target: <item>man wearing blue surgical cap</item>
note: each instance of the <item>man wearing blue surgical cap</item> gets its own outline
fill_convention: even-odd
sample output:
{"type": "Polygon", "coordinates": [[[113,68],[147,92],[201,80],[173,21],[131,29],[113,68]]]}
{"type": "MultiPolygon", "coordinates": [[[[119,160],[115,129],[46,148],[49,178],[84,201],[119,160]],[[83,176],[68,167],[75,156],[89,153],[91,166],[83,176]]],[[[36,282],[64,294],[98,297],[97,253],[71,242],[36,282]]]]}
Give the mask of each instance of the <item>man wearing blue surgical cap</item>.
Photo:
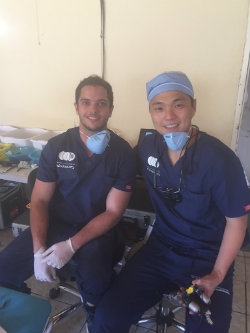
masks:
{"type": "Polygon", "coordinates": [[[196,102],[192,85],[185,73],[175,72],[166,72],[157,76],[147,83],[147,95],[151,117],[156,131],[144,137],[137,147],[141,173],[145,179],[156,214],[155,225],[148,241],[126,265],[113,286],[106,294],[99,304],[94,320],[93,333],[127,333],[131,324],[136,323],[144,312],[160,300],[163,293],[169,293],[175,289],[197,285],[203,292],[207,299],[211,298],[210,310],[212,322],[204,316],[199,316],[193,313],[186,312],[186,332],[212,333],[225,333],[229,331],[232,308],[232,295],[234,259],[246,239],[247,215],[250,211],[249,192],[242,167],[234,152],[217,139],[199,130],[197,126],[192,125],[192,119],[196,111],[196,102]]]}

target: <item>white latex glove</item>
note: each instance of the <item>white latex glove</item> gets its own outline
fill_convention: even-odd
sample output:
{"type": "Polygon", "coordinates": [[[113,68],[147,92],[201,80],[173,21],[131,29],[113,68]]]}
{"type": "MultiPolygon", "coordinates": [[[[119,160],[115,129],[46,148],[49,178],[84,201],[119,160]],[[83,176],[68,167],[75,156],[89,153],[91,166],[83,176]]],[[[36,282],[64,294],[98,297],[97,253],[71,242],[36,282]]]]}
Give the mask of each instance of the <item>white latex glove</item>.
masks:
{"type": "Polygon", "coordinates": [[[45,248],[41,247],[34,255],[34,274],[37,280],[50,282],[54,282],[57,279],[56,274],[55,268],[50,266],[45,262],[44,261],[42,256],[43,252],[44,254],[45,248]]]}
{"type": "Polygon", "coordinates": [[[44,262],[45,262],[49,265],[58,269],[62,268],[67,262],[71,259],[75,252],[72,246],[71,239],[69,238],[68,240],[57,243],[53,245],[44,252],[42,254],[43,259],[44,257],[44,262]]]}

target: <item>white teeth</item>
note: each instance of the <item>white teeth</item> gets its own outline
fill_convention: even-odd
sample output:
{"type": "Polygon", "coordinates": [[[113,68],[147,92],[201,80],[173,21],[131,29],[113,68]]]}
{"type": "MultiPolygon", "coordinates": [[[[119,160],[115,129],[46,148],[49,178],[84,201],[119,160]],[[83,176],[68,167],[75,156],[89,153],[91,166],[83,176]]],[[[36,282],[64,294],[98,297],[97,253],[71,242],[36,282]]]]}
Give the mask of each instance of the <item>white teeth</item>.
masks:
{"type": "Polygon", "coordinates": [[[176,126],[176,124],[174,124],[165,126],[167,128],[172,128],[176,126]]]}

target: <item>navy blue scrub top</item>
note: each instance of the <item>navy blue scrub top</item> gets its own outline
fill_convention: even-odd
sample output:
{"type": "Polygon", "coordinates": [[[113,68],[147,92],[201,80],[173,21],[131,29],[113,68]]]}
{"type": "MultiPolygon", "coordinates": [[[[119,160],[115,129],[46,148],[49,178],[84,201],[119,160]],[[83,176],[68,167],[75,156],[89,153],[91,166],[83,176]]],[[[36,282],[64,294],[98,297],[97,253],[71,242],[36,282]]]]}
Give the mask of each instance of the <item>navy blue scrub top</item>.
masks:
{"type": "Polygon", "coordinates": [[[113,187],[119,190],[130,192],[132,191],[135,183],[135,157],[133,151],[127,142],[115,134],[111,132],[111,139],[106,149],[103,154],[94,154],[89,157],[79,134],[79,128],[75,127],[49,140],[41,155],[37,176],[38,179],[44,182],[56,182],[56,190],[50,204],[50,214],[51,220],[82,226],[89,222],[91,219],[106,210],[106,198],[111,188],[113,187]]]}
{"type": "Polygon", "coordinates": [[[156,220],[154,231],[161,240],[173,246],[195,249],[211,250],[217,253],[221,243],[226,222],[225,217],[239,217],[248,213],[250,209],[250,197],[243,169],[239,160],[232,150],[217,139],[201,131],[201,135],[197,142],[187,149],[184,162],[182,157],[173,167],[169,162],[167,155],[167,146],[162,136],[157,133],[147,135],[137,148],[139,156],[141,172],[147,183],[150,195],[156,214],[156,220]],[[180,180],[181,168],[183,173],[181,191],[182,201],[175,204],[174,208],[169,208],[160,187],[169,187],[178,188],[180,180]],[[155,176],[158,189],[154,189],[154,178],[155,176]]]}

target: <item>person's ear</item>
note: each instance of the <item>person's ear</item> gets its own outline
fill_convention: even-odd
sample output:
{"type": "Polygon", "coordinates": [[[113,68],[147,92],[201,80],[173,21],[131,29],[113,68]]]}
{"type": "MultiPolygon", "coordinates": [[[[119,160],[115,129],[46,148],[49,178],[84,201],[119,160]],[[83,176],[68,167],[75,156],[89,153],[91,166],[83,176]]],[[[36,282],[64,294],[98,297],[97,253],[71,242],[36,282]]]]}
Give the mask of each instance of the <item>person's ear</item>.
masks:
{"type": "Polygon", "coordinates": [[[77,103],[74,103],[75,111],[76,109],[76,114],[79,114],[78,107],[77,103]]]}

